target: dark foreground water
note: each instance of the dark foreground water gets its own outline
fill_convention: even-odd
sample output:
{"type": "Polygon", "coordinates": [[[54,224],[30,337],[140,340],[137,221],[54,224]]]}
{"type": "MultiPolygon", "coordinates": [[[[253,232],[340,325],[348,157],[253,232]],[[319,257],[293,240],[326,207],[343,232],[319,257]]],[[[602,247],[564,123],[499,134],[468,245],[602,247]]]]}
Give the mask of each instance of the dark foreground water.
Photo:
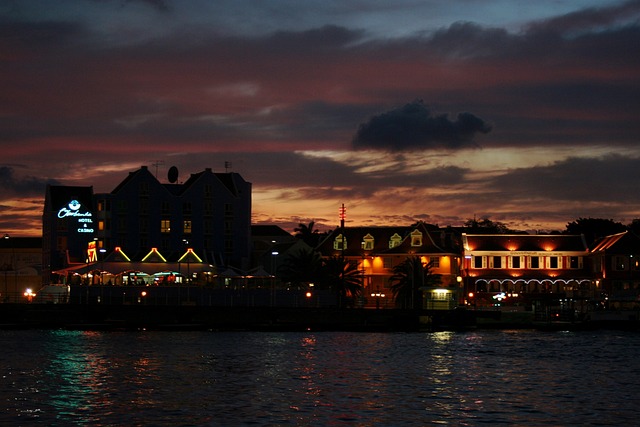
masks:
{"type": "Polygon", "coordinates": [[[606,331],[588,332],[483,331],[468,333],[439,332],[435,333],[259,332],[99,332],[48,330],[4,331],[0,331],[0,425],[212,425],[216,426],[259,425],[333,426],[338,425],[530,425],[637,425],[640,421],[640,333],[606,331]]]}

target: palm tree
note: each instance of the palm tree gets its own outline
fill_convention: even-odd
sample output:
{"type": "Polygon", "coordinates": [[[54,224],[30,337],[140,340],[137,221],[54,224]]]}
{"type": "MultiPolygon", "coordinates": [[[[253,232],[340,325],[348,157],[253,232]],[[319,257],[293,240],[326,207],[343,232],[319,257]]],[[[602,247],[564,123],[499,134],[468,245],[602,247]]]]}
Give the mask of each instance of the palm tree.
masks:
{"type": "Polygon", "coordinates": [[[299,288],[305,284],[318,282],[321,278],[322,258],[318,252],[310,248],[303,248],[295,253],[288,255],[278,270],[278,272],[283,282],[287,282],[295,288],[299,288]]]}
{"type": "Polygon", "coordinates": [[[362,272],[358,270],[357,265],[349,262],[340,256],[335,256],[324,260],[323,267],[323,286],[334,291],[338,300],[338,306],[352,305],[356,298],[360,297],[363,291],[362,284],[362,272]]]}
{"type": "Polygon", "coordinates": [[[393,268],[393,274],[390,279],[390,286],[397,306],[403,308],[410,308],[414,309],[421,306],[422,297],[422,289],[426,287],[438,286],[441,282],[441,275],[432,273],[432,263],[423,264],[419,256],[414,256],[408,258],[393,268]]]}
{"type": "Polygon", "coordinates": [[[298,227],[294,228],[295,233],[296,231],[295,237],[302,239],[305,243],[314,248],[318,245],[320,235],[318,230],[314,229],[315,221],[310,221],[309,225],[306,225],[300,222],[298,227]]]}

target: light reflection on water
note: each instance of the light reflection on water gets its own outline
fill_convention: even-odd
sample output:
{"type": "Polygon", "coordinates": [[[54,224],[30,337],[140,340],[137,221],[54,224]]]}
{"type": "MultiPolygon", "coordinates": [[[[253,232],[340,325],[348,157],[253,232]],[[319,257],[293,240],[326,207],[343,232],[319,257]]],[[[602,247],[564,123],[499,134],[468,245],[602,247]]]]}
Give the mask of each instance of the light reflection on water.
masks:
{"type": "Polygon", "coordinates": [[[469,333],[356,333],[324,332],[289,333],[227,332],[96,332],[74,331],[0,331],[0,399],[3,409],[0,420],[3,425],[279,425],[414,425],[437,424],[462,425],[498,424],[527,425],[634,425],[640,413],[640,399],[636,392],[640,379],[637,358],[640,348],[640,334],[604,331],[576,333],[545,333],[530,331],[485,331],[469,333]]]}

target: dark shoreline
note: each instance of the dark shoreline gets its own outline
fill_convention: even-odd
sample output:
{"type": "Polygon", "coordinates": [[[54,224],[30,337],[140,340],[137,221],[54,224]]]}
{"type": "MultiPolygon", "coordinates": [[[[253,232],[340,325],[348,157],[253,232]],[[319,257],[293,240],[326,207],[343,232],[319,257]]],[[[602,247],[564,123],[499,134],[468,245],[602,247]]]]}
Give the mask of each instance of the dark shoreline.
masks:
{"type": "Polygon", "coordinates": [[[0,329],[68,329],[91,330],[220,330],[283,331],[353,331],[376,332],[459,331],[479,329],[536,329],[545,331],[611,329],[640,331],[640,323],[636,317],[579,321],[534,321],[532,317],[514,316],[500,311],[478,311],[459,309],[446,311],[424,310],[286,307],[220,307],[180,305],[157,306],[74,304],[0,304],[0,329]]]}

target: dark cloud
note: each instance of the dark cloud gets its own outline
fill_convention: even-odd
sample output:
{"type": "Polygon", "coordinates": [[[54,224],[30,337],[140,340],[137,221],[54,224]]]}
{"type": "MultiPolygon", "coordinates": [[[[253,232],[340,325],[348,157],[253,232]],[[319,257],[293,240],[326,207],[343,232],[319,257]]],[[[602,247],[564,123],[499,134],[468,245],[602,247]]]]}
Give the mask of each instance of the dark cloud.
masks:
{"type": "Polygon", "coordinates": [[[25,198],[30,197],[41,197],[44,195],[46,184],[56,185],[58,183],[54,180],[47,180],[31,176],[18,177],[12,167],[4,166],[0,166],[0,198],[15,197],[25,198]]]}
{"type": "Polygon", "coordinates": [[[368,122],[361,124],[352,142],[354,148],[368,148],[394,151],[436,148],[447,148],[451,149],[474,145],[474,136],[479,133],[488,133],[492,127],[478,117],[470,113],[460,113],[455,121],[450,120],[447,114],[437,115],[432,115],[430,110],[426,107],[422,101],[418,100],[388,112],[372,117],[368,122]]]}
{"type": "Polygon", "coordinates": [[[637,191],[637,184],[640,180],[640,158],[624,156],[615,154],[602,157],[574,157],[561,161],[555,162],[549,165],[515,169],[488,182],[489,187],[502,191],[507,197],[514,198],[524,195],[529,198],[544,198],[549,200],[566,201],[606,203],[618,202],[627,203],[631,206],[640,203],[640,195],[637,191]]]}
{"type": "Polygon", "coordinates": [[[636,0],[629,0],[620,4],[606,7],[592,8],[588,8],[570,13],[554,18],[533,23],[528,26],[528,31],[533,32],[555,32],[569,35],[586,31],[599,30],[614,25],[622,25],[640,18],[640,1],[636,0]]]}

